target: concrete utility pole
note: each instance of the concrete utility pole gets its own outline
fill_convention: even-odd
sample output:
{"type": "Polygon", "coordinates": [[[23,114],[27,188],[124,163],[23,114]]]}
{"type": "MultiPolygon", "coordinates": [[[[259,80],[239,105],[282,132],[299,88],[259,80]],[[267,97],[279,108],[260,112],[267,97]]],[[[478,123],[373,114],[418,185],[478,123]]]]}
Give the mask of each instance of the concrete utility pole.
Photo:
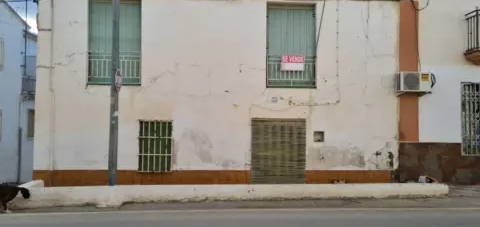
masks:
{"type": "Polygon", "coordinates": [[[118,111],[119,101],[118,96],[120,89],[122,80],[120,72],[119,49],[119,39],[120,33],[119,29],[120,9],[120,0],[112,0],[113,15],[112,50],[112,66],[111,79],[110,116],[109,139],[109,154],[108,167],[109,177],[108,182],[110,186],[116,185],[118,144],[118,122],[119,115],[118,111]]]}

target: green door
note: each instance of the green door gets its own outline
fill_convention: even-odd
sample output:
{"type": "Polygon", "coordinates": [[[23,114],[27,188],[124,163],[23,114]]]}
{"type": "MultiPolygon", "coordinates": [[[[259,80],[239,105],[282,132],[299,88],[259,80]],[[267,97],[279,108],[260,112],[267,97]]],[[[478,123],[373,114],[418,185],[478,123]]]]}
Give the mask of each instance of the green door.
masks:
{"type": "Polygon", "coordinates": [[[291,183],[304,183],[305,164],[306,136],[306,124],[304,119],[253,119],[252,124],[252,183],[272,184],[291,183]]]}
{"type": "Polygon", "coordinates": [[[296,87],[315,88],[315,64],[316,58],[315,11],[314,6],[283,6],[272,5],[268,6],[267,21],[268,26],[267,35],[267,87],[296,87]],[[305,67],[304,71],[280,71],[281,61],[282,55],[303,55],[305,58],[305,67]]]}

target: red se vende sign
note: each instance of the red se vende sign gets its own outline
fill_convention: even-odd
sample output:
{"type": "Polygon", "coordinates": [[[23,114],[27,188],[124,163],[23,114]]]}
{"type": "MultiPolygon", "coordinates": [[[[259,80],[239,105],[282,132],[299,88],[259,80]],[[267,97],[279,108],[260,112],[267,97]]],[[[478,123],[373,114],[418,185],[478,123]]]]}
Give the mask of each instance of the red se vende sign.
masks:
{"type": "Polygon", "coordinates": [[[305,57],[302,55],[283,55],[281,59],[281,71],[304,71],[305,67],[304,61],[305,63],[305,57]]]}
{"type": "Polygon", "coordinates": [[[282,58],[282,63],[304,63],[304,56],[302,55],[283,55],[282,58]]]}

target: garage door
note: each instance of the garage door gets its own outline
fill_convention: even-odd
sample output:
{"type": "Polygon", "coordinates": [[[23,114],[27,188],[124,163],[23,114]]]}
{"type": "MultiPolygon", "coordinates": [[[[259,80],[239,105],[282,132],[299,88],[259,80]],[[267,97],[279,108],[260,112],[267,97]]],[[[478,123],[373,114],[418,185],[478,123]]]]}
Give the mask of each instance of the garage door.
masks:
{"type": "Polygon", "coordinates": [[[287,183],[304,183],[306,139],[306,124],[304,119],[252,119],[252,183],[278,184],[287,183]]]}

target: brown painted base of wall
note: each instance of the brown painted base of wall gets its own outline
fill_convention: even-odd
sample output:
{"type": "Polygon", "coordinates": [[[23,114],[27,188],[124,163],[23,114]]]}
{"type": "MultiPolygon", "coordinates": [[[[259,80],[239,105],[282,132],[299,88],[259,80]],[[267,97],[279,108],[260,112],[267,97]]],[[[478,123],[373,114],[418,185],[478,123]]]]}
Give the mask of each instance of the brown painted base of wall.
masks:
{"type": "Polygon", "coordinates": [[[456,184],[473,185],[480,184],[480,157],[476,156],[462,156],[461,148],[461,144],[451,143],[401,143],[399,149],[399,166],[395,174],[395,178],[400,182],[411,181],[416,181],[420,175],[425,175],[433,177],[444,183],[456,184]]]}
{"type": "MultiPolygon", "coordinates": [[[[121,185],[126,185],[141,184],[145,185],[158,184],[246,184],[250,182],[250,171],[176,171],[168,173],[140,173],[136,171],[124,170],[117,171],[117,183],[121,185]]],[[[108,172],[105,170],[56,170],[54,171],[38,170],[33,171],[33,179],[39,179],[44,180],[46,186],[76,186],[99,185],[107,185],[108,179],[108,172]]]]}
{"type": "MultiPolygon", "coordinates": [[[[123,185],[142,184],[146,185],[153,184],[251,184],[251,179],[250,171],[205,171],[201,170],[185,171],[176,171],[169,173],[155,174],[143,173],[127,170],[121,170],[117,172],[117,178],[118,184],[123,185]]],[[[108,174],[106,170],[57,170],[53,171],[43,170],[35,170],[33,173],[33,179],[39,179],[45,182],[46,186],[80,186],[107,185],[108,179],[108,174]]],[[[335,180],[341,180],[347,183],[387,183],[391,182],[391,171],[338,171],[322,170],[320,171],[306,171],[305,178],[306,183],[315,184],[331,183],[335,180]]]]}

